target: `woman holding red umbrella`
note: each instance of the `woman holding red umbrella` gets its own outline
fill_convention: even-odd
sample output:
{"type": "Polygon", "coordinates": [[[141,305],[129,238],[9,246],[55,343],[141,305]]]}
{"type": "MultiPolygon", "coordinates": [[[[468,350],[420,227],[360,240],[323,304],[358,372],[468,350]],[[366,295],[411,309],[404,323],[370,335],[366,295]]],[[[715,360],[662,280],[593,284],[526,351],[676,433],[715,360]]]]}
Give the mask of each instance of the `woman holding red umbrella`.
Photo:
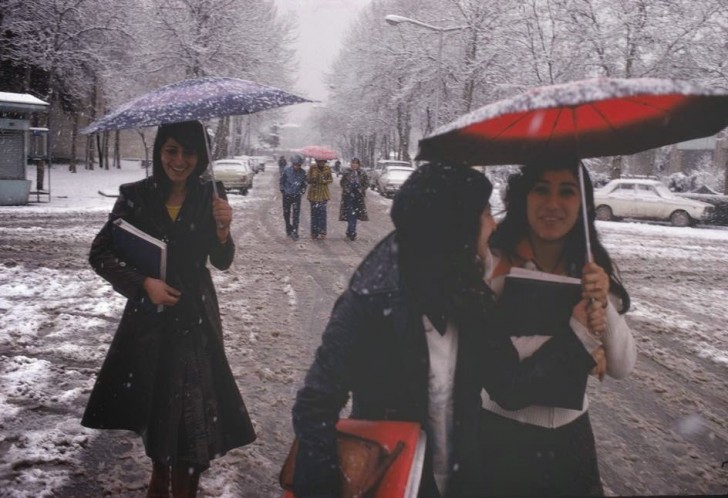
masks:
{"type": "MultiPolygon", "coordinates": [[[[493,255],[487,281],[497,295],[503,293],[505,276],[514,268],[522,268],[581,279],[583,297],[573,309],[568,325],[589,352],[602,359],[591,373],[601,378],[605,374],[618,379],[628,376],[635,364],[636,350],[633,336],[622,315],[629,309],[630,299],[605,248],[599,241],[594,224],[595,215],[592,186],[586,172],[584,184],[587,218],[593,261],[588,260],[578,176],[580,160],[566,158],[541,161],[527,165],[509,179],[505,201],[507,213],[491,240],[493,255]]],[[[602,495],[594,438],[588,414],[588,400],[585,395],[579,409],[557,406],[533,405],[517,410],[505,410],[483,390],[482,444],[484,481],[487,495],[566,495],[587,496],[602,495]]],[[[548,335],[510,337],[523,360],[542,345],[553,338],[548,335]]],[[[571,379],[554,379],[552,389],[564,391],[571,379]]],[[[537,331],[546,334],[555,331],[537,331]]]]}

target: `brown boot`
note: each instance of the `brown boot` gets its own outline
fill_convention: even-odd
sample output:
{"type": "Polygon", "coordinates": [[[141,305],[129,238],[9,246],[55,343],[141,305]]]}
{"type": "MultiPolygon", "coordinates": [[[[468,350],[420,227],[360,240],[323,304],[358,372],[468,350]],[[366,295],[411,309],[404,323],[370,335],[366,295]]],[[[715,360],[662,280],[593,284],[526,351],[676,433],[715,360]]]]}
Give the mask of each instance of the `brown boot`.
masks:
{"type": "Polygon", "coordinates": [[[172,467],[172,496],[175,498],[196,498],[200,472],[194,468],[183,464],[183,465],[172,467]]]}
{"type": "Polygon", "coordinates": [[[149,498],[170,498],[170,493],[169,489],[170,483],[170,468],[166,465],[153,462],[153,466],[152,473],[146,497],[149,498]]]}

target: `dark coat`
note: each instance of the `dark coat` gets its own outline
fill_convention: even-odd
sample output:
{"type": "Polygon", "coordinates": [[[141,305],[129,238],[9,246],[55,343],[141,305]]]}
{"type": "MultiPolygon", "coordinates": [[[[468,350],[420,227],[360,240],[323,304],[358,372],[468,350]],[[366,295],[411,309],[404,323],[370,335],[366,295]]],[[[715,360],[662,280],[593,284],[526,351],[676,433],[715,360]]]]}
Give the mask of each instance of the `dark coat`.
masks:
{"type": "Polygon", "coordinates": [[[366,193],[369,187],[369,180],[365,171],[359,166],[360,179],[359,177],[359,187],[357,188],[352,185],[351,180],[353,173],[352,169],[345,170],[340,181],[340,185],[342,189],[342,197],[339,212],[339,221],[348,221],[346,214],[348,210],[355,210],[358,221],[368,221],[369,219],[365,199],[366,193]]]}
{"type": "MultiPolygon", "coordinates": [[[[398,249],[394,232],[377,245],[356,271],[347,290],[337,300],[303,387],[298,393],[293,409],[293,425],[300,442],[294,482],[297,498],[338,496],[339,483],[334,427],[351,391],[352,395],[352,418],[415,421],[424,425],[428,415],[429,354],[422,319],[423,312],[417,307],[403,280],[397,258],[398,249]]],[[[474,310],[458,324],[458,352],[454,393],[454,465],[447,496],[460,497],[477,496],[480,488],[477,440],[482,386],[505,408],[516,409],[539,402],[540,391],[552,375],[566,375],[592,368],[594,362],[575,336],[550,340],[533,356],[520,362],[510,339],[501,334],[490,333],[485,310],[474,310]]],[[[419,497],[438,495],[427,457],[419,497]]]]}
{"type": "MultiPolygon", "coordinates": [[[[132,430],[143,436],[150,456],[168,452],[167,448],[154,447],[159,439],[149,437],[153,425],[159,426],[159,406],[167,407],[173,403],[168,370],[182,361],[177,355],[183,343],[193,336],[199,337],[209,370],[202,373],[208,385],[214,385],[213,404],[206,407],[208,417],[216,417],[218,432],[208,437],[215,439],[211,446],[222,454],[229,449],[247,444],[255,440],[255,433],[225,356],[218,302],[209,271],[206,266],[208,257],[215,267],[226,270],[232,262],[235,248],[231,238],[223,245],[218,241],[211,206],[213,185],[209,183],[190,188],[176,221],[171,220],[164,205],[164,196],[151,177],[138,182],[120,186],[120,195],[107,222],[94,239],[89,259],[95,271],[112,284],[114,288],[128,299],[123,315],[92,392],[81,425],[94,428],[132,430]],[[148,299],[142,285],[145,277],[134,268],[120,261],[114,251],[111,236],[111,222],[121,217],[150,235],[168,243],[167,283],[182,292],[178,304],[159,313],[150,309],[148,299]]],[[[218,194],[225,199],[224,187],[218,182],[218,194]]]]}

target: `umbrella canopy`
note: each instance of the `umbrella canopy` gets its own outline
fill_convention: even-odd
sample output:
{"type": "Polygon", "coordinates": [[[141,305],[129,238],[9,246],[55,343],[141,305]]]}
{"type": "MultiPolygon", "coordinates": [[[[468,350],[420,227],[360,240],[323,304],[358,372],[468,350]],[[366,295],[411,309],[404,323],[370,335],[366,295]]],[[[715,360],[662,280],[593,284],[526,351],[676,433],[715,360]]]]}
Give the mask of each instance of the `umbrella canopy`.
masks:
{"type": "Polygon", "coordinates": [[[249,114],[283,106],[313,101],[289,93],[277,88],[241,79],[222,77],[207,77],[186,80],[168,85],[140,96],[120,106],[112,112],[95,121],[80,131],[87,134],[102,131],[141,127],[156,126],[162,124],[196,120],[205,120],[224,116],[249,114]]]}
{"type": "Polygon", "coordinates": [[[438,129],[419,142],[418,160],[441,160],[477,165],[522,164],[536,158],[569,156],[583,158],[632,154],[656,147],[714,134],[728,125],[728,92],[708,88],[691,83],[659,79],[618,79],[602,78],[534,88],[515,97],[484,106],[438,129]]]}
{"type": "Polygon", "coordinates": [[[328,147],[316,145],[310,145],[300,149],[300,153],[307,157],[311,157],[317,160],[332,160],[338,158],[338,153],[328,147]]]}

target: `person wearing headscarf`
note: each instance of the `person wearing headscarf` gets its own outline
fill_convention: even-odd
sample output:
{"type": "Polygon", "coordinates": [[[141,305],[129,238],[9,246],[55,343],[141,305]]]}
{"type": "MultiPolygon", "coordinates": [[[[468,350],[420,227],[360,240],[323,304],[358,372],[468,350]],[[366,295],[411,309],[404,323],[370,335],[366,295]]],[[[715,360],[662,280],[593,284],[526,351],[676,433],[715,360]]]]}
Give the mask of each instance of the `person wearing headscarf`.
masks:
{"type": "Polygon", "coordinates": [[[302,387],[298,392],[292,412],[293,427],[299,443],[293,483],[296,498],[331,498],[340,496],[342,478],[338,464],[335,427],[351,393],[351,419],[408,421],[419,423],[427,435],[427,446],[418,497],[479,497],[481,485],[477,431],[479,422],[481,389],[486,386],[501,403],[514,409],[539,401],[543,378],[568,367],[569,371],[589,371],[595,362],[576,337],[567,335],[540,350],[538,354],[521,363],[509,338],[491,332],[490,311],[493,305],[492,293],[483,280],[483,262],[488,256],[488,241],[495,226],[488,201],[493,187],[483,174],[472,169],[441,164],[427,164],[413,172],[394,198],[391,214],[395,230],[379,242],[356,269],[347,288],[338,298],[302,387]]]}
{"type": "Polygon", "coordinates": [[[256,437],[251,421],[225,355],[219,306],[207,262],[221,270],[227,269],[233,261],[235,247],[231,234],[232,210],[226,199],[222,183],[218,183],[216,194],[212,183],[200,180],[208,164],[206,137],[200,122],[185,122],[159,126],[153,148],[153,175],[143,180],[120,186],[120,193],[107,222],[93,240],[89,260],[93,269],[127,299],[121,320],[91,393],[81,423],[90,428],[131,430],[140,435],[153,466],[147,497],[168,497],[170,485],[175,498],[196,496],[199,477],[213,459],[224,455],[228,450],[251,443],[256,437]],[[121,257],[112,236],[114,222],[119,218],[167,244],[166,280],[162,280],[145,274],[121,257]]]}

